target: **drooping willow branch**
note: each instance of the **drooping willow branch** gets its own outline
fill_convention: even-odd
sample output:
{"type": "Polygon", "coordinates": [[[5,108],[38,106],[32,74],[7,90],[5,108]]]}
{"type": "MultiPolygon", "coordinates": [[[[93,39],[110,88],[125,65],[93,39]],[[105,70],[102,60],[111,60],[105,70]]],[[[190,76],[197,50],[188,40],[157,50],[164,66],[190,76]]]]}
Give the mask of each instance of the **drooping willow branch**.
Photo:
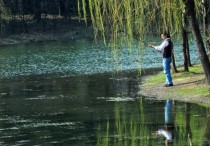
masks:
{"type": "Polygon", "coordinates": [[[86,22],[87,16],[87,11],[86,6],[88,5],[88,12],[89,11],[96,38],[100,36],[104,39],[105,44],[107,40],[111,40],[115,44],[119,43],[120,37],[121,37],[120,33],[121,31],[126,32],[126,40],[127,44],[132,44],[134,34],[139,35],[141,39],[145,37],[149,32],[156,30],[160,31],[168,29],[173,33],[179,33],[181,26],[181,22],[182,20],[180,16],[183,8],[183,4],[181,0],[155,0],[157,1],[151,0],[111,0],[89,0],[87,5],[86,3],[87,1],[83,0],[78,0],[82,5],[83,18],[84,18],[86,22]]]}

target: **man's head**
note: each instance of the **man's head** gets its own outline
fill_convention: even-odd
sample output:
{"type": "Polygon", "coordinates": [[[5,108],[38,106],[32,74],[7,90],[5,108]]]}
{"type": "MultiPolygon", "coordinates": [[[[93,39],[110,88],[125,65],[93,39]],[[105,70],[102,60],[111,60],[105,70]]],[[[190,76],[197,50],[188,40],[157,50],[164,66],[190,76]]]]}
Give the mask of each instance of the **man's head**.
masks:
{"type": "Polygon", "coordinates": [[[164,41],[166,38],[169,38],[169,36],[167,32],[163,32],[162,34],[161,32],[161,37],[164,41]]]}

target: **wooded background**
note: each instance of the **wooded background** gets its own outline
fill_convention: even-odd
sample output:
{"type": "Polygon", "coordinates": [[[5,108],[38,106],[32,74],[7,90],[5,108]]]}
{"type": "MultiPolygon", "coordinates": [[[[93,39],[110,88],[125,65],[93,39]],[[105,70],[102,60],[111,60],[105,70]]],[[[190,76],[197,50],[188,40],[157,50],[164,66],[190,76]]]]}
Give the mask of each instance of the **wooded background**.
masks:
{"type": "Polygon", "coordinates": [[[10,33],[10,34],[17,33],[26,33],[30,31],[42,31],[44,32],[50,30],[55,30],[59,28],[63,28],[68,27],[68,25],[73,23],[77,21],[78,23],[78,9],[77,0],[0,0],[0,20],[1,34],[10,33]]]}

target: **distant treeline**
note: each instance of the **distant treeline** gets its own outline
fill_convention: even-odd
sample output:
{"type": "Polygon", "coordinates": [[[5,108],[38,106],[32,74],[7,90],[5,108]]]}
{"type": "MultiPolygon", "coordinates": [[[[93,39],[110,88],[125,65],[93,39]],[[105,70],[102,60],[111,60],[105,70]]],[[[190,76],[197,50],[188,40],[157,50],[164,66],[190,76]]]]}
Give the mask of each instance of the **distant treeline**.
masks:
{"type": "Polygon", "coordinates": [[[77,0],[4,0],[4,2],[5,6],[9,8],[11,12],[12,15],[33,15],[35,19],[39,21],[41,19],[41,15],[44,14],[58,15],[66,17],[68,17],[71,15],[76,13],[77,11],[77,0]]]}
{"type": "Polygon", "coordinates": [[[1,32],[4,31],[12,33],[23,32],[27,32],[33,28],[38,29],[42,31],[53,30],[58,28],[59,27],[63,27],[68,25],[66,24],[73,21],[73,17],[78,16],[78,11],[77,0],[2,0],[4,4],[4,8],[8,10],[7,19],[8,17],[8,19],[6,23],[1,21],[1,27],[6,29],[1,29],[1,32]]]}

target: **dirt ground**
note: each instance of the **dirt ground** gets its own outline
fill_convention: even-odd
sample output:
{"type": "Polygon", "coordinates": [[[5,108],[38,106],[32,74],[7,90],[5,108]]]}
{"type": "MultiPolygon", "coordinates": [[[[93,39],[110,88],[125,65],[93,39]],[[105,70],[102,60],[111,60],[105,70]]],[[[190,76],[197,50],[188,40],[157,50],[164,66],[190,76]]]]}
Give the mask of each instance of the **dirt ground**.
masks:
{"type": "Polygon", "coordinates": [[[203,104],[210,105],[210,91],[208,86],[205,81],[204,75],[202,74],[195,74],[189,77],[179,78],[175,76],[177,75],[172,75],[174,79],[174,86],[170,87],[164,87],[164,84],[156,83],[158,84],[150,85],[146,83],[149,82],[150,82],[150,76],[147,77],[143,80],[141,85],[140,86],[140,95],[149,97],[150,98],[154,98],[160,100],[169,99],[181,101],[185,102],[198,103],[203,104]],[[208,91],[204,93],[203,88],[208,91]]]}

